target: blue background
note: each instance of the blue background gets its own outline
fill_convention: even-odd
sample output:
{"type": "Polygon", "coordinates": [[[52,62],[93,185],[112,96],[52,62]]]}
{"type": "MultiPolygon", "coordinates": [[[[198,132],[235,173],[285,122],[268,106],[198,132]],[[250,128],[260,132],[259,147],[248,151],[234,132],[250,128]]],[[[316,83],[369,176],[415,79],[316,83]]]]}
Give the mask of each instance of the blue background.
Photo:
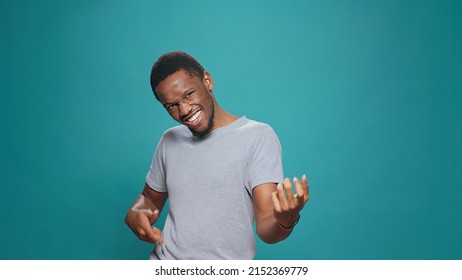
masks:
{"type": "Polygon", "coordinates": [[[289,239],[275,245],[258,243],[257,259],[462,259],[462,147],[462,40],[461,3],[456,1],[184,1],[3,1],[0,5],[1,56],[0,89],[1,138],[0,259],[145,259],[152,246],[138,240],[123,222],[126,211],[142,188],[152,154],[163,131],[176,124],[155,100],[149,86],[149,73],[153,61],[164,52],[179,49],[194,55],[214,77],[216,99],[228,112],[269,123],[279,135],[283,148],[285,175],[291,177],[308,173],[312,199],[303,211],[301,222],[289,239]]]}

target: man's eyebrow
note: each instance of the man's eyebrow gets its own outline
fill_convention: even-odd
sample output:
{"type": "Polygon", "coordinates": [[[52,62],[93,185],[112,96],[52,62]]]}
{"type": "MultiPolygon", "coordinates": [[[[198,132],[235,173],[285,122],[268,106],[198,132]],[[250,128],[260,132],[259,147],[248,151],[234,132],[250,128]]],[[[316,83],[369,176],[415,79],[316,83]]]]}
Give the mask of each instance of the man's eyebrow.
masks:
{"type": "Polygon", "coordinates": [[[188,88],[188,89],[184,91],[184,96],[192,92],[197,90],[196,87],[190,87],[192,88],[188,88]]]}

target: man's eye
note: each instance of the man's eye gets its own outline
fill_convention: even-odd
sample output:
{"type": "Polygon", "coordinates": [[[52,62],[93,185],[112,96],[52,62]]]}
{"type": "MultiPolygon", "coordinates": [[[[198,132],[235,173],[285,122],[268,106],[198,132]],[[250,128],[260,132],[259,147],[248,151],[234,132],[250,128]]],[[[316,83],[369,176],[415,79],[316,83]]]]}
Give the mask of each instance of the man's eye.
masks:
{"type": "Polygon", "coordinates": [[[175,109],[176,105],[174,104],[166,106],[166,109],[169,111],[171,111],[175,109]]]}
{"type": "Polygon", "coordinates": [[[192,92],[188,93],[185,97],[185,98],[189,98],[192,97],[192,96],[194,92],[192,92]]]}

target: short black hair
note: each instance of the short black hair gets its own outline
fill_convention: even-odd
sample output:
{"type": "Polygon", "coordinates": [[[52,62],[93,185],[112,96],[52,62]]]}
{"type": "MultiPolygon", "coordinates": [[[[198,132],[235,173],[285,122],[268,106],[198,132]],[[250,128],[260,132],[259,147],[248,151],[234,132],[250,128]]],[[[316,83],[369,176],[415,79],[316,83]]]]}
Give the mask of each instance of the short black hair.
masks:
{"type": "Polygon", "coordinates": [[[155,90],[159,83],[172,74],[176,72],[181,69],[186,71],[189,75],[193,76],[197,76],[202,79],[204,76],[204,69],[202,65],[194,58],[190,55],[182,51],[173,51],[164,54],[157,59],[153,65],[150,77],[150,81],[151,87],[155,96],[157,100],[159,100],[158,96],[155,90]]]}

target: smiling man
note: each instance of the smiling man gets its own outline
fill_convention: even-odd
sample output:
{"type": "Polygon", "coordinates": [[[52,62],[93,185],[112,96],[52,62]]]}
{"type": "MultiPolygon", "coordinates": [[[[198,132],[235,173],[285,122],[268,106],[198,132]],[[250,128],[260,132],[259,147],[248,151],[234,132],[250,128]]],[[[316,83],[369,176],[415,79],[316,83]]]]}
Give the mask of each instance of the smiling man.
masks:
{"type": "Polygon", "coordinates": [[[166,130],[159,142],[146,178],[144,189],[127,213],[125,222],[141,240],[156,244],[150,259],[254,259],[256,251],[256,244],[252,226],[255,221],[257,234],[264,242],[275,243],[288,237],[300,218],[300,212],[309,198],[309,190],[305,175],[299,180],[294,177],[295,194],[290,179],[283,180],[280,143],[272,128],[266,124],[230,114],[219,106],[212,91],[214,84],[212,77],[195,59],[186,53],[177,51],[164,54],[154,63],[151,73],[151,86],[156,98],[173,118],[182,125],[166,130]],[[154,225],[168,197],[169,201],[168,215],[162,232],[154,225]]]}

